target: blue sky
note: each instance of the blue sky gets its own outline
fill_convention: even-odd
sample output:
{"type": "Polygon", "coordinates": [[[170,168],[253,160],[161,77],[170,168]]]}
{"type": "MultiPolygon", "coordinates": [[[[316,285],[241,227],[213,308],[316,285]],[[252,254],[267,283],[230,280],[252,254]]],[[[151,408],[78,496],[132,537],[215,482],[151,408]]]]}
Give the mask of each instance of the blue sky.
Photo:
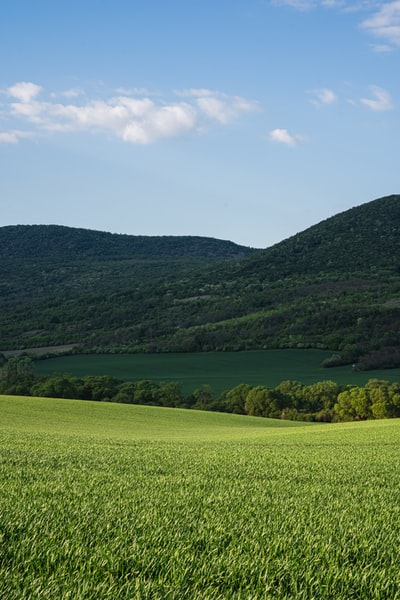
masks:
{"type": "Polygon", "coordinates": [[[0,225],[50,223],[138,235],[201,235],[231,240],[251,247],[267,247],[341,211],[385,195],[400,192],[399,178],[400,100],[400,1],[228,0],[96,0],[34,0],[14,0],[3,7],[0,28],[0,225]]]}

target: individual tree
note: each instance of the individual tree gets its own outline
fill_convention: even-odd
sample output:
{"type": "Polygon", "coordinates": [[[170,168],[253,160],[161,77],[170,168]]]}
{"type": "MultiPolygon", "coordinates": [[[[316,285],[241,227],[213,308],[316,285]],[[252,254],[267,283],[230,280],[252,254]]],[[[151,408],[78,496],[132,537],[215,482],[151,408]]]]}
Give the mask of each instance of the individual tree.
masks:
{"type": "Polygon", "coordinates": [[[3,393],[14,394],[29,395],[31,386],[34,382],[34,364],[31,358],[27,356],[10,357],[2,368],[0,382],[0,389],[3,393]]]}
{"type": "Polygon", "coordinates": [[[118,393],[118,387],[121,382],[117,379],[108,375],[104,375],[102,376],[87,376],[83,378],[83,383],[81,395],[83,399],[105,401],[110,401],[118,393]]]}
{"type": "Polygon", "coordinates": [[[215,410],[214,403],[214,392],[210,385],[203,385],[202,388],[197,389],[189,396],[188,400],[192,408],[196,410],[215,410]]]}
{"type": "Polygon", "coordinates": [[[301,382],[294,380],[284,380],[274,389],[281,395],[281,402],[286,409],[289,408],[299,409],[303,407],[304,390],[305,386],[301,382]]]}
{"type": "Polygon", "coordinates": [[[264,386],[259,385],[251,389],[246,397],[245,406],[246,415],[275,418],[280,417],[281,411],[277,399],[277,394],[272,390],[264,386]]]}
{"type": "Polygon", "coordinates": [[[372,416],[376,419],[380,419],[389,418],[390,414],[390,406],[389,385],[388,381],[378,379],[374,378],[369,380],[365,386],[365,389],[368,394],[370,402],[372,416]]]}
{"type": "Polygon", "coordinates": [[[350,390],[348,389],[341,392],[338,396],[337,401],[334,406],[334,416],[335,420],[340,421],[351,421],[355,419],[354,409],[352,404],[350,390]]]}
{"type": "Polygon", "coordinates": [[[159,405],[158,390],[158,385],[150,380],[141,380],[135,383],[134,400],[134,404],[149,405],[159,405]]]}
{"type": "Polygon", "coordinates": [[[334,414],[337,420],[342,421],[364,420],[372,417],[370,401],[368,393],[365,388],[355,386],[339,393],[337,400],[334,406],[334,414]]]}
{"type": "Polygon", "coordinates": [[[389,387],[389,396],[390,400],[389,407],[389,418],[400,418],[400,383],[394,382],[389,387]]]}
{"type": "Polygon", "coordinates": [[[355,388],[351,393],[354,408],[357,420],[364,420],[368,419],[372,417],[370,400],[368,392],[365,388],[355,388]]]}
{"type": "Polygon", "coordinates": [[[182,406],[184,400],[182,390],[182,385],[177,382],[164,382],[159,385],[157,396],[159,404],[166,407],[177,407],[182,406]]]}
{"type": "Polygon", "coordinates": [[[377,419],[392,418],[396,418],[400,417],[400,384],[395,382],[395,383],[390,384],[387,380],[371,379],[367,382],[365,388],[369,395],[371,406],[371,411],[373,418],[377,419]]]}
{"type": "Polygon", "coordinates": [[[328,410],[332,409],[337,399],[337,397],[340,391],[340,387],[334,382],[330,380],[320,381],[308,386],[305,386],[303,390],[303,409],[310,412],[317,412],[323,410],[328,410]]]}
{"type": "Polygon", "coordinates": [[[113,402],[129,404],[133,404],[134,402],[135,386],[135,382],[124,382],[118,385],[118,389],[116,393],[112,399],[113,402]]]}
{"type": "Polygon", "coordinates": [[[223,405],[226,411],[230,413],[239,414],[246,414],[245,405],[246,400],[247,396],[252,388],[249,384],[240,384],[225,393],[223,401],[223,405]]]}

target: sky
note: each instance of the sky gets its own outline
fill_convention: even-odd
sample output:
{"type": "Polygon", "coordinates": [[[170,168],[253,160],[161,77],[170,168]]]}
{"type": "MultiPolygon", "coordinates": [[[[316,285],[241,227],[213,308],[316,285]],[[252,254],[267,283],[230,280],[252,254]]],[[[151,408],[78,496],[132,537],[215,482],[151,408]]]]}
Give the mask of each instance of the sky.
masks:
{"type": "Polygon", "coordinates": [[[3,5],[0,30],[0,226],[20,224],[54,224],[136,235],[198,235],[222,239],[257,248],[266,248],[344,210],[387,195],[400,193],[400,76],[400,1],[360,0],[66,0],[14,0],[3,5]]]}

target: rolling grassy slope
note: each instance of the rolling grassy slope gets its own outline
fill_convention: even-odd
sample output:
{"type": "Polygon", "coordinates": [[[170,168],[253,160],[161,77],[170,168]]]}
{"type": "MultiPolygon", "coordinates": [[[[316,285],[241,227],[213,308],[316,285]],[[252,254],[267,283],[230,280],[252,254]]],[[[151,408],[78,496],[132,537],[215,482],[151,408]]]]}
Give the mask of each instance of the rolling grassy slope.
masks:
{"type": "Polygon", "coordinates": [[[82,436],[91,439],[164,441],[195,440],[251,439],[260,435],[266,429],[299,426],[306,424],[270,419],[265,419],[227,414],[143,406],[136,406],[86,401],[8,396],[0,396],[1,423],[0,430],[9,430],[24,433],[45,433],[63,437],[82,436]]]}
{"type": "Polygon", "coordinates": [[[45,598],[73,598],[77,600],[127,600],[149,598],[169,600],[266,600],[370,598],[397,600],[400,583],[398,551],[400,528],[399,420],[332,425],[276,427],[264,419],[134,406],[100,405],[84,402],[0,397],[0,596],[9,600],[41,600],[45,598]]]}

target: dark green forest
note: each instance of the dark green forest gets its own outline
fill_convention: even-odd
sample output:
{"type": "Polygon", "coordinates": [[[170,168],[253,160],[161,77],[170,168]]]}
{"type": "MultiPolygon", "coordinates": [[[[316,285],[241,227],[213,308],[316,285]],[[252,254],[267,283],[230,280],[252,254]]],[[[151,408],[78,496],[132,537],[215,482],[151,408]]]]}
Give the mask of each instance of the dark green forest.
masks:
{"type": "Polygon", "coordinates": [[[400,195],[393,195],[366,203],[334,216],[265,250],[256,250],[220,240],[197,237],[153,237],[120,235],[51,225],[9,226],[0,228],[0,351],[19,350],[74,344],[74,352],[193,352],[280,348],[316,348],[332,350],[332,358],[325,363],[327,367],[345,363],[355,363],[359,369],[386,368],[400,366],[400,195]]]}

